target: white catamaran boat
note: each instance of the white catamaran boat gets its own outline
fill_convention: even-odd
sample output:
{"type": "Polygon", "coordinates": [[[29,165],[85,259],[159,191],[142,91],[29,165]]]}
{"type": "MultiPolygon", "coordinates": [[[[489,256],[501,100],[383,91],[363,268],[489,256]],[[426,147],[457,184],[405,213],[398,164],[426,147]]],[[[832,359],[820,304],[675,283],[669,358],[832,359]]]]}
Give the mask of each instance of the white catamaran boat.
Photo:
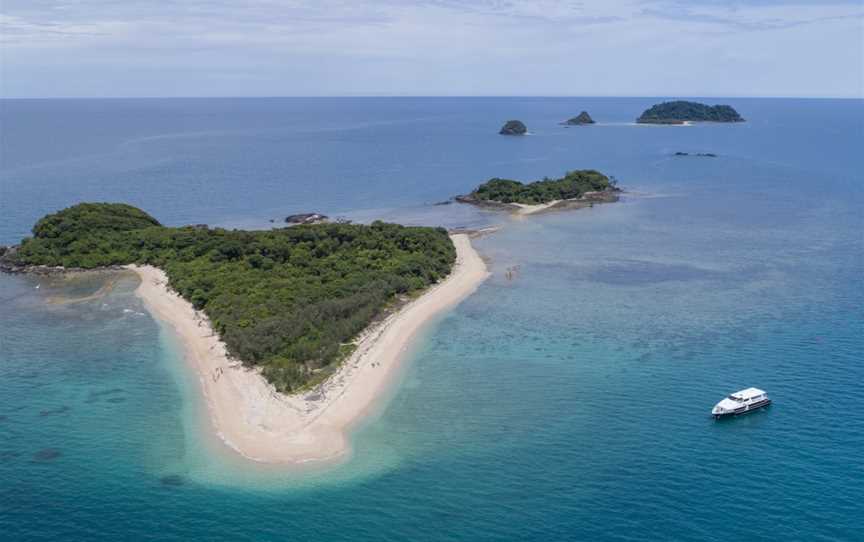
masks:
{"type": "Polygon", "coordinates": [[[760,389],[751,387],[731,394],[716,404],[712,410],[712,415],[717,418],[742,414],[770,405],[771,401],[766,392],[760,389]]]}

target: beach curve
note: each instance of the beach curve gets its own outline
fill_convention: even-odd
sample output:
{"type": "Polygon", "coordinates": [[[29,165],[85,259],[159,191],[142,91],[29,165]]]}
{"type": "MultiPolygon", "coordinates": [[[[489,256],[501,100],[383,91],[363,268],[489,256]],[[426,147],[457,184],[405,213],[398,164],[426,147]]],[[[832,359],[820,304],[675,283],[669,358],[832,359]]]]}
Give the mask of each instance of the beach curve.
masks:
{"type": "Polygon", "coordinates": [[[225,346],[211,328],[205,315],[169,288],[166,274],[155,266],[126,266],[142,279],[135,292],[153,317],[171,326],[183,344],[184,357],[197,376],[213,430],[226,445],[247,459],[268,463],[296,464],[334,460],[345,456],[350,450],[349,429],[367,415],[391,385],[412,340],[426,323],[470,295],[489,275],[486,265],[472,246],[468,234],[450,235],[458,257],[450,275],[382,321],[372,325],[359,336],[355,352],[322,384],[311,391],[290,396],[279,393],[256,370],[228,357],[225,346]]]}

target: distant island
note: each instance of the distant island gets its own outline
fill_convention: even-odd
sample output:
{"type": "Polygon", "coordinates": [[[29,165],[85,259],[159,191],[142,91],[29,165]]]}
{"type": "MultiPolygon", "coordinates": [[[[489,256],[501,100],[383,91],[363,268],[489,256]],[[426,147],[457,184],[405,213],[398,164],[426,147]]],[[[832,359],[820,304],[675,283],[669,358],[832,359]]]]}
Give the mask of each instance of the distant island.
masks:
{"type": "Polygon", "coordinates": [[[582,111],[580,114],[565,121],[560,124],[562,124],[570,126],[579,125],[594,124],[595,122],[588,113],[587,111],[582,111]]]}
{"type": "Polygon", "coordinates": [[[717,105],[711,106],[701,103],[686,101],[671,101],[654,105],[643,112],[636,122],[644,124],[683,124],[687,122],[743,122],[744,120],[735,109],[728,105],[717,105]]]}
{"type": "Polygon", "coordinates": [[[566,173],[563,177],[556,179],[547,178],[526,184],[515,180],[494,178],[482,184],[469,194],[455,197],[455,201],[481,206],[508,208],[522,214],[529,214],[554,207],[580,207],[598,203],[617,201],[620,190],[615,181],[595,170],[574,170],[566,173]]]}
{"type": "Polygon", "coordinates": [[[524,123],[518,120],[508,120],[503,126],[499,132],[499,134],[504,135],[523,135],[527,133],[527,128],[524,123]]]}
{"type": "Polygon", "coordinates": [[[303,213],[290,215],[285,218],[284,221],[290,224],[313,224],[322,223],[328,221],[329,217],[320,213],[303,213]]]}
{"type": "Polygon", "coordinates": [[[705,157],[709,157],[713,158],[718,156],[714,153],[692,153],[679,151],[674,153],[674,156],[688,156],[705,157]]]}

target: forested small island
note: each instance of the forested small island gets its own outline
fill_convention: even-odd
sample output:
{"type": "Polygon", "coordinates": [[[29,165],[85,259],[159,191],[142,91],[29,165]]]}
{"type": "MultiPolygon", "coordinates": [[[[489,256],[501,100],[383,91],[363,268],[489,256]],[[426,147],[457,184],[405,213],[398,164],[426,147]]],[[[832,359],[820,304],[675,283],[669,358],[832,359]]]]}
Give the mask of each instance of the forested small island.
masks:
{"type": "Polygon", "coordinates": [[[564,200],[577,200],[588,197],[595,196],[598,201],[614,195],[618,190],[613,180],[596,170],[574,170],[566,173],[563,177],[556,179],[547,178],[526,184],[515,180],[494,178],[482,184],[469,194],[455,197],[457,201],[479,205],[490,204],[512,204],[537,205],[564,200]]]}
{"type": "Polygon", "coordinates": [[[518,120],[508,120],[502,127],[499,132],[499,134],[504,135],[524,135],[527,133],[527,129],[526,125],[522,122],[518,120]]]}
{"type": "Polygon", "coordinates": [[[636,122],[646,124],[682,124],[686,122],[743,122],[744,120],[735,109],[728,105],[716,105],[712,106],[695,102],[678,100],[657,104],[644,111],[636,122]]]}
{"type": "Polygon", "coordinates": [[[149,264],[165,270],[172,288],[207,315],[231,355],[249,365],[261,367],[263,375],[280,391],[292,392],[324,380],[353,349],[352,340],[402,295],[417,292],[447,276],[455,263],[455,247],[444,228],[409,227],[377,221],[370,225],[338,224],[299,225],[275,230],[248,231],[195,227],[165,227],[147,213],[130,205],[111,203],[82,203],[41,218],[32,229],[33,236],[2,256],[2,268],[27,272],[33,266],[91,269],[128,264],[149,264]]]}
{"type": "Polygon", "coordinates": [[[565,121],[560,124],[562,124],[570,126],[579,125],[594,124],[595,122],[588,113],[587,111],[582,111],[580,114],[565,121]]]}

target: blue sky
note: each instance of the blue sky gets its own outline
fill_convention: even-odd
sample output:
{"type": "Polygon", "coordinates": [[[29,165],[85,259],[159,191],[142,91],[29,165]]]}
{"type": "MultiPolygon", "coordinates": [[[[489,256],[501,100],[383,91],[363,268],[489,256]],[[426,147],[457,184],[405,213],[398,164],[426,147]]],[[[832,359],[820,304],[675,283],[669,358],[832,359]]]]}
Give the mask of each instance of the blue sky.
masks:
{"type": "Polygon", "coordinates": [[[0,9],[1,66],[0,93],[6,97],[424,95],[723,96],[864,97],[864,0],[559,0],[353,0],[1,0],[0,9]]]}

